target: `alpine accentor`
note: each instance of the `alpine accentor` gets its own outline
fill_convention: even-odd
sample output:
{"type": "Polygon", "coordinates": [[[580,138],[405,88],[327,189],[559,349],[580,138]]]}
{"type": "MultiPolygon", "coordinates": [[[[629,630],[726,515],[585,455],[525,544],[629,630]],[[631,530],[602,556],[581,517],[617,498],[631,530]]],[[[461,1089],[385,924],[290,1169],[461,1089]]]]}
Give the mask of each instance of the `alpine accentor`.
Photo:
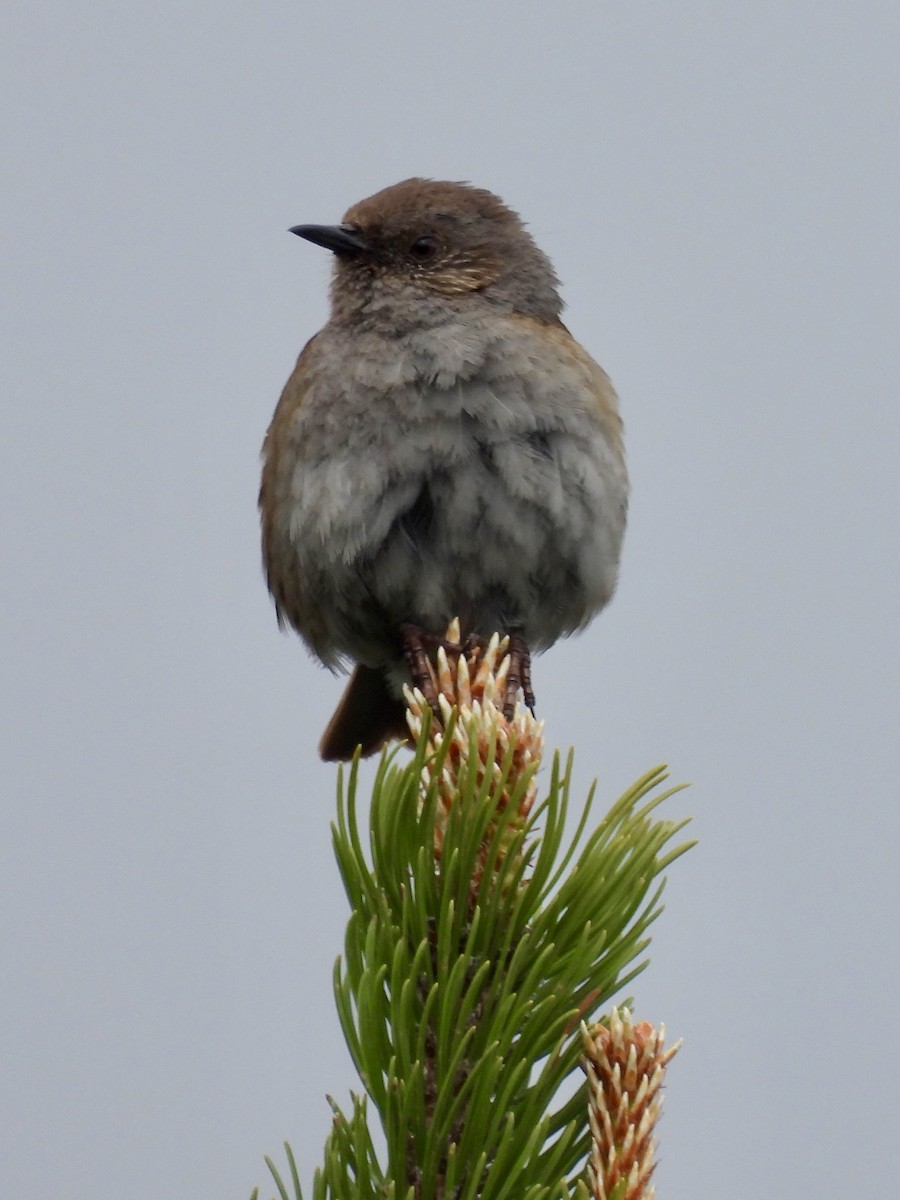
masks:
{"type": "Polygon", "coordinates": [[[414,178],[387,188],[351,208],[338,226],[300,225],[291,231],[335,253],[329,321],[306,345],[282,394],[265,440],[260,500],[264,565],[280,623],[290,622],[315,656],[331,669],[352,661],[356,670],[319,746],[323,759],[348,759],[359,744],[367,754],[403,731],[401,691],[428,644],[458,615],[465,638],[508,632],[518,665],[512,675],[531,697],[528,649],[540,650],[587,624],[614,593],[626,514],[628,486],[616,396],[609,379],[559,320],[563,307],[554,270],[517,215],[490,192],[463,184],[414,178]]]}

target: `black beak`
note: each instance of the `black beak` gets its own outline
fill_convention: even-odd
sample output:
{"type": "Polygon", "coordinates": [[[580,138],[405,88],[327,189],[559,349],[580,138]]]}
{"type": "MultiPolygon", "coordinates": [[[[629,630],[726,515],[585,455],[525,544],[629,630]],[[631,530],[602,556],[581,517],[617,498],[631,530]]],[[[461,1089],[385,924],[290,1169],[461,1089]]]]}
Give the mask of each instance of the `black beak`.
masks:
{"type": "Polygon", "coordinates": [[[292,227],[289,231],[315,244],[330,250],[336,254],[354,256],[371,252],[371,247],[361,238],[353,225],[339,225],[333,226],[306,224],[292,227]]]}

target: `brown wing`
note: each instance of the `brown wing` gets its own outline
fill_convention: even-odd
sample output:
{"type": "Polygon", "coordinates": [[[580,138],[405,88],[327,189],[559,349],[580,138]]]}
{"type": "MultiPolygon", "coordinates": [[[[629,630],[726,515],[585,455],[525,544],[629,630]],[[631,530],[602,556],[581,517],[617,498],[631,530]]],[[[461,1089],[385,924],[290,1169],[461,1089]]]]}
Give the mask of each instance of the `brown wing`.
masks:
{"type": "Polygon", "coordinates": [[[294,416],[307,400],[312,376],[310,369],[317,334],[304,347],[282,392],[266,434],[262,448],[263,467],[258,502],[261,521],[262,551],[263,565],[269,590],[275,602],[279,624],[283,626],[288,616],[284,607],[284,591],[280,584],[282,571],[275,534],[279,498],[278,484],[285,468],[285,457],[296,453],[290,430],[294,416]]]}

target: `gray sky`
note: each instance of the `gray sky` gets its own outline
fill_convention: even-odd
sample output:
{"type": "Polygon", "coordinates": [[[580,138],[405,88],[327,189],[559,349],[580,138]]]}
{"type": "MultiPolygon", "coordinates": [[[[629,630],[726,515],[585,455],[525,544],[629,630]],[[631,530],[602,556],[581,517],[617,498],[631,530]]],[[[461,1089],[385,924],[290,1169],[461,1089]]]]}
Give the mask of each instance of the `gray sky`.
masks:
{"type": "Polygon", "coordinates": [[[355,1082],[331,1004],[330,965],[340,949],[346,905],[329,849],[335,772],[315,759],[316,742],[341,686],[277,630],[260,574],[255,501],[260,439],[297,352],[326,316],[327,256],[287,235],[289,224],[337,220],[350,203],[411,173],[471,181],[497,191],[522,213],[563,278],[570,327],[614,376],[626,418],[634,497],[619,595],[588,633],[539,659],[535,679],[550,744],[575,747],[582,791],[596,773],[607,802],[660,759],[695,786],[667,811],[693,814],[700,846],[674,867],[649,971],[634,985],[637,1013],[686,1038],[670,1074],[658,1180],[659,1198],[891,1196],[900,1173],[898,1060],[898,634],[900,174],[897,158],[899,8],[895,0],[803,3],[454,3],[60,4],[8,9],[2,51],[5,402],[2,407],[3,647],[0,1050],[0,1190],[7,1196],[244,1197],[267,1177],[261,1156],[290,1138],[309,1182],[330,1123],[324,1092],[343,1100],[355,1082]]]}

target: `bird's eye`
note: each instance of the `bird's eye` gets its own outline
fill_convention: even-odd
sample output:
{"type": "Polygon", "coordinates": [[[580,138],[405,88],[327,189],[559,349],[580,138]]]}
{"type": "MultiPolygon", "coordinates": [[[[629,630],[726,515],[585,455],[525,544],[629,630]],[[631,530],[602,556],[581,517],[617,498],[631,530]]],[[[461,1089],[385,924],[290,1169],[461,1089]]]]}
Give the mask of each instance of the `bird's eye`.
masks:
{"type": "Polygon", "coordinates": [[[416,262],[425,263],[435,258],[441,248],[441,243],[438,238],[428,235],[424,235],[415,239],[409,247],[408,253],[416,262]]]}

